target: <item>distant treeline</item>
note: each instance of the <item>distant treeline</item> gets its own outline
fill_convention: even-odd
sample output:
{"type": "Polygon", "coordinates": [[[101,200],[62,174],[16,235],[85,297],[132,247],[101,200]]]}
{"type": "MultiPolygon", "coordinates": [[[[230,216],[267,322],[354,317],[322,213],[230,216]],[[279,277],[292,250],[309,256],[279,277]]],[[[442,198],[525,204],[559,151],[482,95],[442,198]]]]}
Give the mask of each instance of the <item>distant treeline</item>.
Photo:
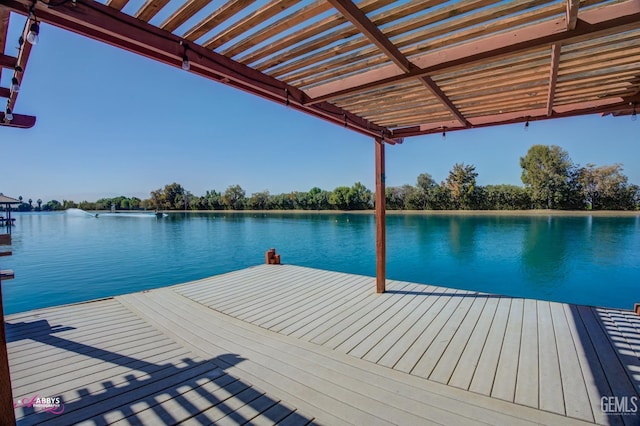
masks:
{"type": "MultiPolygon", "coordinates": [[[[455,164],[444,181],[438,183],[427,173],[419,174],[416,185],[406,185],[386,188],[386,208],[394,210],[497,210],[555,209],[576,210],[640,210],[640,186],[628,183],[621,164],[598,166],[591,164],[580,166],[572,162],[567,152],[557,146],[536,145],[531,147],[525,157],[520,158],[523,187],[512,185],[494,185],[480,186],[476,184],[477,173],[474,165],[455,164]]],[[[19,211],[60,210],[75,207],[87,210],[109,210],[113,204],[117,210],[151,209],[166,210],[363,210],[374,208],[373,192],[358,181],[352,187],[340,186],[331,191],[315,187],[306,192],[294,192],[272,195],[267,190],[247,195],[240,185],[231,185],[223,193],[211,189],[201,196],[194,195],[176,182],[151,192],[149,199],[144,200],[124,197],[106,198],[94,202],[50,201],[43,205],[39,199],[35,208],[31,199],[20,205],[19,211]]]]}
{"type": "MultiPolygon", "coordinates": [[[[86,210],[109,210],[113,204],[116,209],[127,210],[141,210],[145,209],[144,201],[136,197],[129,198],[122,196],[112,198],[104,198],[100,199],[95,202],[83,201],[79,203],[69,200],[64,200],[61,202],[57,200],[52,200],[45,203],[39,198],[35,203],[32,199],[28,199],[28,202],[22,202],[15,210],[26,212],[33,211],[50,211],[65,210],[69,208],[80,208],[86,210]]],[[[21,195],[18,200],[23,201],[23,197],[21,195]]]]}

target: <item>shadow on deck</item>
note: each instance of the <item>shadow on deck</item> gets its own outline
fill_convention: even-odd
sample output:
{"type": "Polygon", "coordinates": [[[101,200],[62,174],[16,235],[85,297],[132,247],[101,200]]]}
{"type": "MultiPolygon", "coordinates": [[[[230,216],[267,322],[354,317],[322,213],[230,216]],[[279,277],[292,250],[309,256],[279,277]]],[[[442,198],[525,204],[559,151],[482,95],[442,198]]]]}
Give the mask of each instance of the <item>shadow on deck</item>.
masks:
{"type": "Polygon", "coordinates": [[[640,425],[640,320],[635,313],[576,305],[568,305],[587,363],[587,367],[599,392],[599,400],[591,401],[595,411],[598,407],[610,425],[640,425]]]}
{"type": "MultiPolygon", "coordinates": [[[[284,422],[288,424],[303,425],[310,423],[312,419],[302,415],[280,401],[271,398],[258,389],[229,374],[225,370],[243,361],[237,354],[226,354],[209,360],[197,361],[190,358],[181,359],[179,364],[157,364],[57,336],[54,334],[75,329],[59,325],[52,327],[46,319],[33,322],[7,323],[6,330],[9,343],[28,339],[69,352],[127,368],[131,373],[113,377],[99,384],[100,390],[85,387],[60,395],[61,406],[52,412],[31,406],[30,402],[36,395],[23,396],[17,405],[16,416],[19,425],[42,424],[75,424],[90,419],[95,425],[107,425],[121,420],[133,424],[177,424],[187,421],[191,424],[210,424],[224,419],[235,424],[244,424],[257,417],[272,423],[284,422]],[[73,398],[73,391],[79,396],[73,398]]],[[[36,396],[54,398],[58,396],[41,394],[36,396]]],[[[83,375],[79,372],[73,378],[83,375]]]]}

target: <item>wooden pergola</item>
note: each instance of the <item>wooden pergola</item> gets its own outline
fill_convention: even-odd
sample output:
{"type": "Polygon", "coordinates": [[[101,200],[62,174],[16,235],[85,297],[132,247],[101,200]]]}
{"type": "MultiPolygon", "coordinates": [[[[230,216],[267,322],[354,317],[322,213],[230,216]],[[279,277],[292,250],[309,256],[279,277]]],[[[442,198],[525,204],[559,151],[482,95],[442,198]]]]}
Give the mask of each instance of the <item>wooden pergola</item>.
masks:
{"type": "MultiPolygon", "coordinates": [[[[485,0],[358,0],[190,0],[180,1],[158,0],[0,0],[0,45],[4,50],[11,13],[27,15],[18,56],[0,55],[0,64],[21,84],[32,45],[25,39],[35,23],[47,23],[125,49],[201,76],[237,88],[318,117],[375,139],[377,243],[377,292],[385,290],[385,174],[384,145],[401,143],[407,137],[503,124],[598,113],[618,115],[635,114],[640,95],[640,0],[533,0],[511,1],[485,0]]],[[[13,113],[11,121],[0,111],[0,124],[27,128],[35,124],[35,117],[13,113]]],[[[7,109],[15,111],[18,91],[0,87],[0,96],[8,98],[7,109]]]]}
{"type": "MultiPolygon", "coordinates": [[[[259,0],[107,0],[0,0],[0,71],[11,73],[11,87],[0,87],[0,96],[7,99],[7,106],[0,113],[0,125],[27,128],[34,126],[35,116],[15,113],[20,85],[23,81],[32,47],[30,33],[44,22],[109,44],[294,108],[375,139],[377,251],[377,292],[385,291],[385,143],[398,144],[406,137],[496,125],[589,114],[635,115],[640,96],[640,0],[526,0],[516,1],[482,0],[259,0]],[[12,14],[27,16],[16,56],[6,55],[7,31],[12,14]]],[[[10,393],[3,392],[0,418],[9,421],[13,416],[10,393]]]]}

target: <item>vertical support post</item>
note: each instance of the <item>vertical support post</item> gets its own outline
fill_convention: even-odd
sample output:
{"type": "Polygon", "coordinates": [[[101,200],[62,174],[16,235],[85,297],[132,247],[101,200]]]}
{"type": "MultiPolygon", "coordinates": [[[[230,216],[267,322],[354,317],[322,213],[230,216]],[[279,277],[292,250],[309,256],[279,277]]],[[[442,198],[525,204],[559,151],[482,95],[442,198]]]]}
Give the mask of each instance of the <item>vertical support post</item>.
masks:
{"type": "MultiPolygon", "coordinates": [[[[11,425],[16,424],[10,376],[8,355],[6,341],[4,315],[2,296],[2,280],[0,276],[0,365],[0,424],[5,425],[11,425]]],[[[11,236],[8,235],[0,240],[0,245],[7,245],[11,244],[11,236]]]]}
{"type": "Polygon", "coordinates": [[[0,314],[2,317],[0,323],[0,424],[7,425],[12,425],[16,423],[10,376],[8,356],[6,342],[4,315],[2,299],[2,288],[1,277],[0,280],[0,314]]]}
{"type": "Polygon", "coordinates": [[[385,293],[386,277],[386,205],[385,182],[385,142],[381,139],[375,138],[375,163],[376,175],[375,204],[376,226],[376,293],[385,293]]]}

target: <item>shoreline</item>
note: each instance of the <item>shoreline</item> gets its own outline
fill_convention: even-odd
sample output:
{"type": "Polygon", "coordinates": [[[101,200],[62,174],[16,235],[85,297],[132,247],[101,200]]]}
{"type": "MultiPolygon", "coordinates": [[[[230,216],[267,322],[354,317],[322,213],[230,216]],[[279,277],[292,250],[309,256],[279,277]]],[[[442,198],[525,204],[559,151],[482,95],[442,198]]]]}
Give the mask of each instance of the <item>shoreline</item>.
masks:
{"type": "MultiPolygon", "coordinates": [[[[445,216],[449,215],[468,216],[533,216],[537,217],[542,216],[589,217],[587,216],[602,217],[640,217],[640,211],[614,211],[604,210],[592,211],[570,210],[387,210],[386,215],[407,215],[430,216],[445,216]]],[[[318,214],[375,215],[375,210],[170,210],[161,212],[168,214],[178,214],[217,213],[224,214],[226,213],[235,214],[318,214]]],[[[119,212],[139,212],[141,211],[126,211],[123,210],[119,212]]]]}
{"type": "MultiPolygon", "coordinates": [[[[545,216],[570,217],[640,217],[640,210],[632,211],[617,211],[603,210],[593,211],[571,210],[386,210],[386,215],[391,216],[405,215],[420,216],[488,216],[541,217],[545,216]]],[[[330,215],[375,215],[375,210],[162,210],[161,212],[169,215],[178,214],[197,214],[201,213],[212,214],[259,214],[270,215],[283,214],[300,215],[307,214],[330,215]]],[[[115,213],[153,213],[153,210],[119,210],[115,213]]],[[[62,213],[66,210],[47,212],[13,212],[18,215],[22,214],[45,213],[62,213]]],[[[87,210],[88,213],[111,213],[111,210],[87,210]]]]}

